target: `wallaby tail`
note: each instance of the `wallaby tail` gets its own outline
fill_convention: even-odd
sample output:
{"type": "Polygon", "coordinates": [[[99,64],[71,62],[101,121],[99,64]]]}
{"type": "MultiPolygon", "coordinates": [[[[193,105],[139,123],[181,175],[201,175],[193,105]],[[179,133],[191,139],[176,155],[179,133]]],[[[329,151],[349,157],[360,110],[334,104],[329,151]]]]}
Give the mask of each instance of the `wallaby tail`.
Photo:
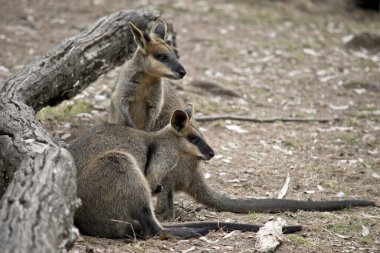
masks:
{"type": "Polygon", "coordinates": [[[244,198],[234,199],[215,191],[207,185],[203,178],[202,178],[189,187],[188,193],[198,201],[205,205],[216,209],[219,211],[225,211],[237,213],[262,212],[277,212],[290,211],[295,212],[299,210],[310,211],[334,211],[352,207],[357,207],[376,206],[375,202],[364,200],[353,200],[331,201],[305,201],[281,199],[266,199],[244,198]]]}
{"type": "MultiPolygon", "coordinates": [[[[256,232],[264,225],[255,225],[244,223],[217,222],[189,222],[187,223],[163,224],[164,228],[176,228],[180,227],[195,228],[206,228],[211,231],[211,230],[215,231],[222,230],[229,232],[230,231],[239,230],[243,232],[256,232]]],[[[285,234],[294,233],[302,230],[302,226],[298,225],[293,225],[295,226],[286,226],[282,227],[282,232],[285,234]]]]}

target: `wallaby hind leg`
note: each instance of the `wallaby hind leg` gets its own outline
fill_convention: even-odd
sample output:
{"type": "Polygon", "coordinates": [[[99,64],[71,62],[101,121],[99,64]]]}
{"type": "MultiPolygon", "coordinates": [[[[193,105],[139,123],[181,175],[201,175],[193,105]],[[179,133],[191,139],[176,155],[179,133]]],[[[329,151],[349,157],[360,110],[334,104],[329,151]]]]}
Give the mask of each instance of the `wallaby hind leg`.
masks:
{"type": "Polygon", "coordinates": [[[109,151],[95,158],[83,168],[78,170],[78,195],[82,201],[82,205],[77,211],[75,215],[75,223],[82,232],[89,235],[112,238],[121,238],[137,236],[147,238],[154,236],[160,232],[162,228],[157,221],[152,211],[150,190],[144,178],[133,157],[126,153],[118,151],[109,151]]]}

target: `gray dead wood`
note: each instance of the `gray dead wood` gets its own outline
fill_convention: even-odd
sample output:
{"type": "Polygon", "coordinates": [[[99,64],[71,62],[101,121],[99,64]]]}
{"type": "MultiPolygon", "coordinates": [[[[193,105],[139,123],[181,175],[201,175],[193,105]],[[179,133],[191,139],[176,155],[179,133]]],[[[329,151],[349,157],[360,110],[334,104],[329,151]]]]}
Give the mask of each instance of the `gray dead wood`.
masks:
{"type": "Polygon", "coordinates": [[[305,118],[287,117],[289,118],[283,117],[261,118],[245,116],[227,115],[211,115],[209,116],[199,116],[195,118],[196,120],[201,122],[221,120],[226,120],[245,121],[257,123],[273,123],[278,121],[285,122],[297,122],[301,123],[312,122],[325,123],[337,121],[341,120],[338,118],[305,118]]]}
{"type": "MultiPolygon", "coordinates": [[[[152,10],[143,9],[131,12],[121,11],[102,18],[86,29],[77,36],[63,41],[44,56],[26,66],[12,78],[0,84],[0,247],[0,252],[65,252],[74,243],[77,236],[77,232],[73,225],[73,215],[78,202],[76,195],[76,170],[71,156],[66,149],[58,146],[54,141],[49,133],[35,117],[35,112],[47,105],[54,105],[77,94],[100,76],[126,60],[136,48],[128,28],[128,21],[131,21],[144,30],[159,14],[152,10]]],[[[175,41],[174,32],[171,31],[171,40],[175,41]]]]}

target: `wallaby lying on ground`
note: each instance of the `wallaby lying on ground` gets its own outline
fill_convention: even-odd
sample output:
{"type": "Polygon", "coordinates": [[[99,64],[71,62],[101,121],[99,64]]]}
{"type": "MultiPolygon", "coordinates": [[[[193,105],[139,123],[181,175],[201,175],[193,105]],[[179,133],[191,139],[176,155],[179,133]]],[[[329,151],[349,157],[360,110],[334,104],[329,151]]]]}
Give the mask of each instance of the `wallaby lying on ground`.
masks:
{"type": "MultiPolygon", "coordinates": [[[[175,109],[184,107],[185,103],[167,83],[161,81],[161,77],[170,77],[175,78],[183,75],[173,74],[180,72],[185,73],[171,49],[164,42],[166,27],[164,20],[158,20],[149,35],[135,27],[131,24],[131,29],[138,47],[132,59],[122,69],[111,98],[109,121],[113,123],[124,124],[141,129],[152,130],[158,130],[165,127],[175,109]],[[166,55],[165,61],[156,55],[166,55]],[[154,101],[158,106],[152,107],[150,101],[154,101]],[[170,63],[165,62],[170,58],[170,63]],[[151,92],[157,90],[161,92],[151,92]]],[[[175,191],[182,191],[187,193],[203,204],[221,211],[227,211],[239,213],[293,211],[301,210],[316,211],[331,211],[356,206],[373,206],[374,202],[362,200],[322,201],[302,201],[278,199],[233,199],[215,191],[207,185],[197,159],[187,157],[180,159],[175,169],[166,175],[162,182],[163,188],[161,193],[157,197],[156,215],[163,219],[172,219],[174,215],[173,195],[175,191]]]]}
{"type": "MultiPolygon", "coordinates": [[[[184,110],[176,110],[171,117],[170,124],[156,132],[147,132],[125,126],[113,124],[106,124],[95,126],[75,140],[68,149],[73,155],[78,172],[77,176],[78,196],[81,200],[82,204],[75,213],[75,223],[81,232],[88,235],[111,238],[139,237],[148,238],[157,235],[164,237],[173,236],[186,238],[191,237],[197,237],[207,232],[211,229],[225,228],[227,230],[257,231],[260,226],[245,224],[223,223],[214,222],[200,223],[176,224],[163,228],[156,219],[151,202],[151,191],[157,187],[163,178],[176,164],[180,156],[188,156],[194,159],[209,160],[215,155],[213,151],[194,127],[189,122],[192,112],[191,108],[184,110]],[[198,142],[192,142],[193,138],[197,138],[198,142]]],[[[283,227],[285,232],[293,232],[301,230],[300,226],[283,227]]]]}

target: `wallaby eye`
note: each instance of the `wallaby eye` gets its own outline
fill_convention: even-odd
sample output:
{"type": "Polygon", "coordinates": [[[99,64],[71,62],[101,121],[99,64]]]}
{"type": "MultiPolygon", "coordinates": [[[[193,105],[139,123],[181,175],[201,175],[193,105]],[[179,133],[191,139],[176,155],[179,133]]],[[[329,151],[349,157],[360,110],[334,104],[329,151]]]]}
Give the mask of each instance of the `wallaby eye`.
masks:
{"type": "Polygon", "coordinates": [[[189,141],[194,144],[199,144],[201,140],[198,136],[194,136],[192,135],[188,137],[189,141]]]}
{"type": "Polygon", "coordinates": [[[153,58],[155,58],[160,61],[163,61],[167,60],[168,56],[165,54],[157,54],[153,56],[155,57],[153,58]]]}

